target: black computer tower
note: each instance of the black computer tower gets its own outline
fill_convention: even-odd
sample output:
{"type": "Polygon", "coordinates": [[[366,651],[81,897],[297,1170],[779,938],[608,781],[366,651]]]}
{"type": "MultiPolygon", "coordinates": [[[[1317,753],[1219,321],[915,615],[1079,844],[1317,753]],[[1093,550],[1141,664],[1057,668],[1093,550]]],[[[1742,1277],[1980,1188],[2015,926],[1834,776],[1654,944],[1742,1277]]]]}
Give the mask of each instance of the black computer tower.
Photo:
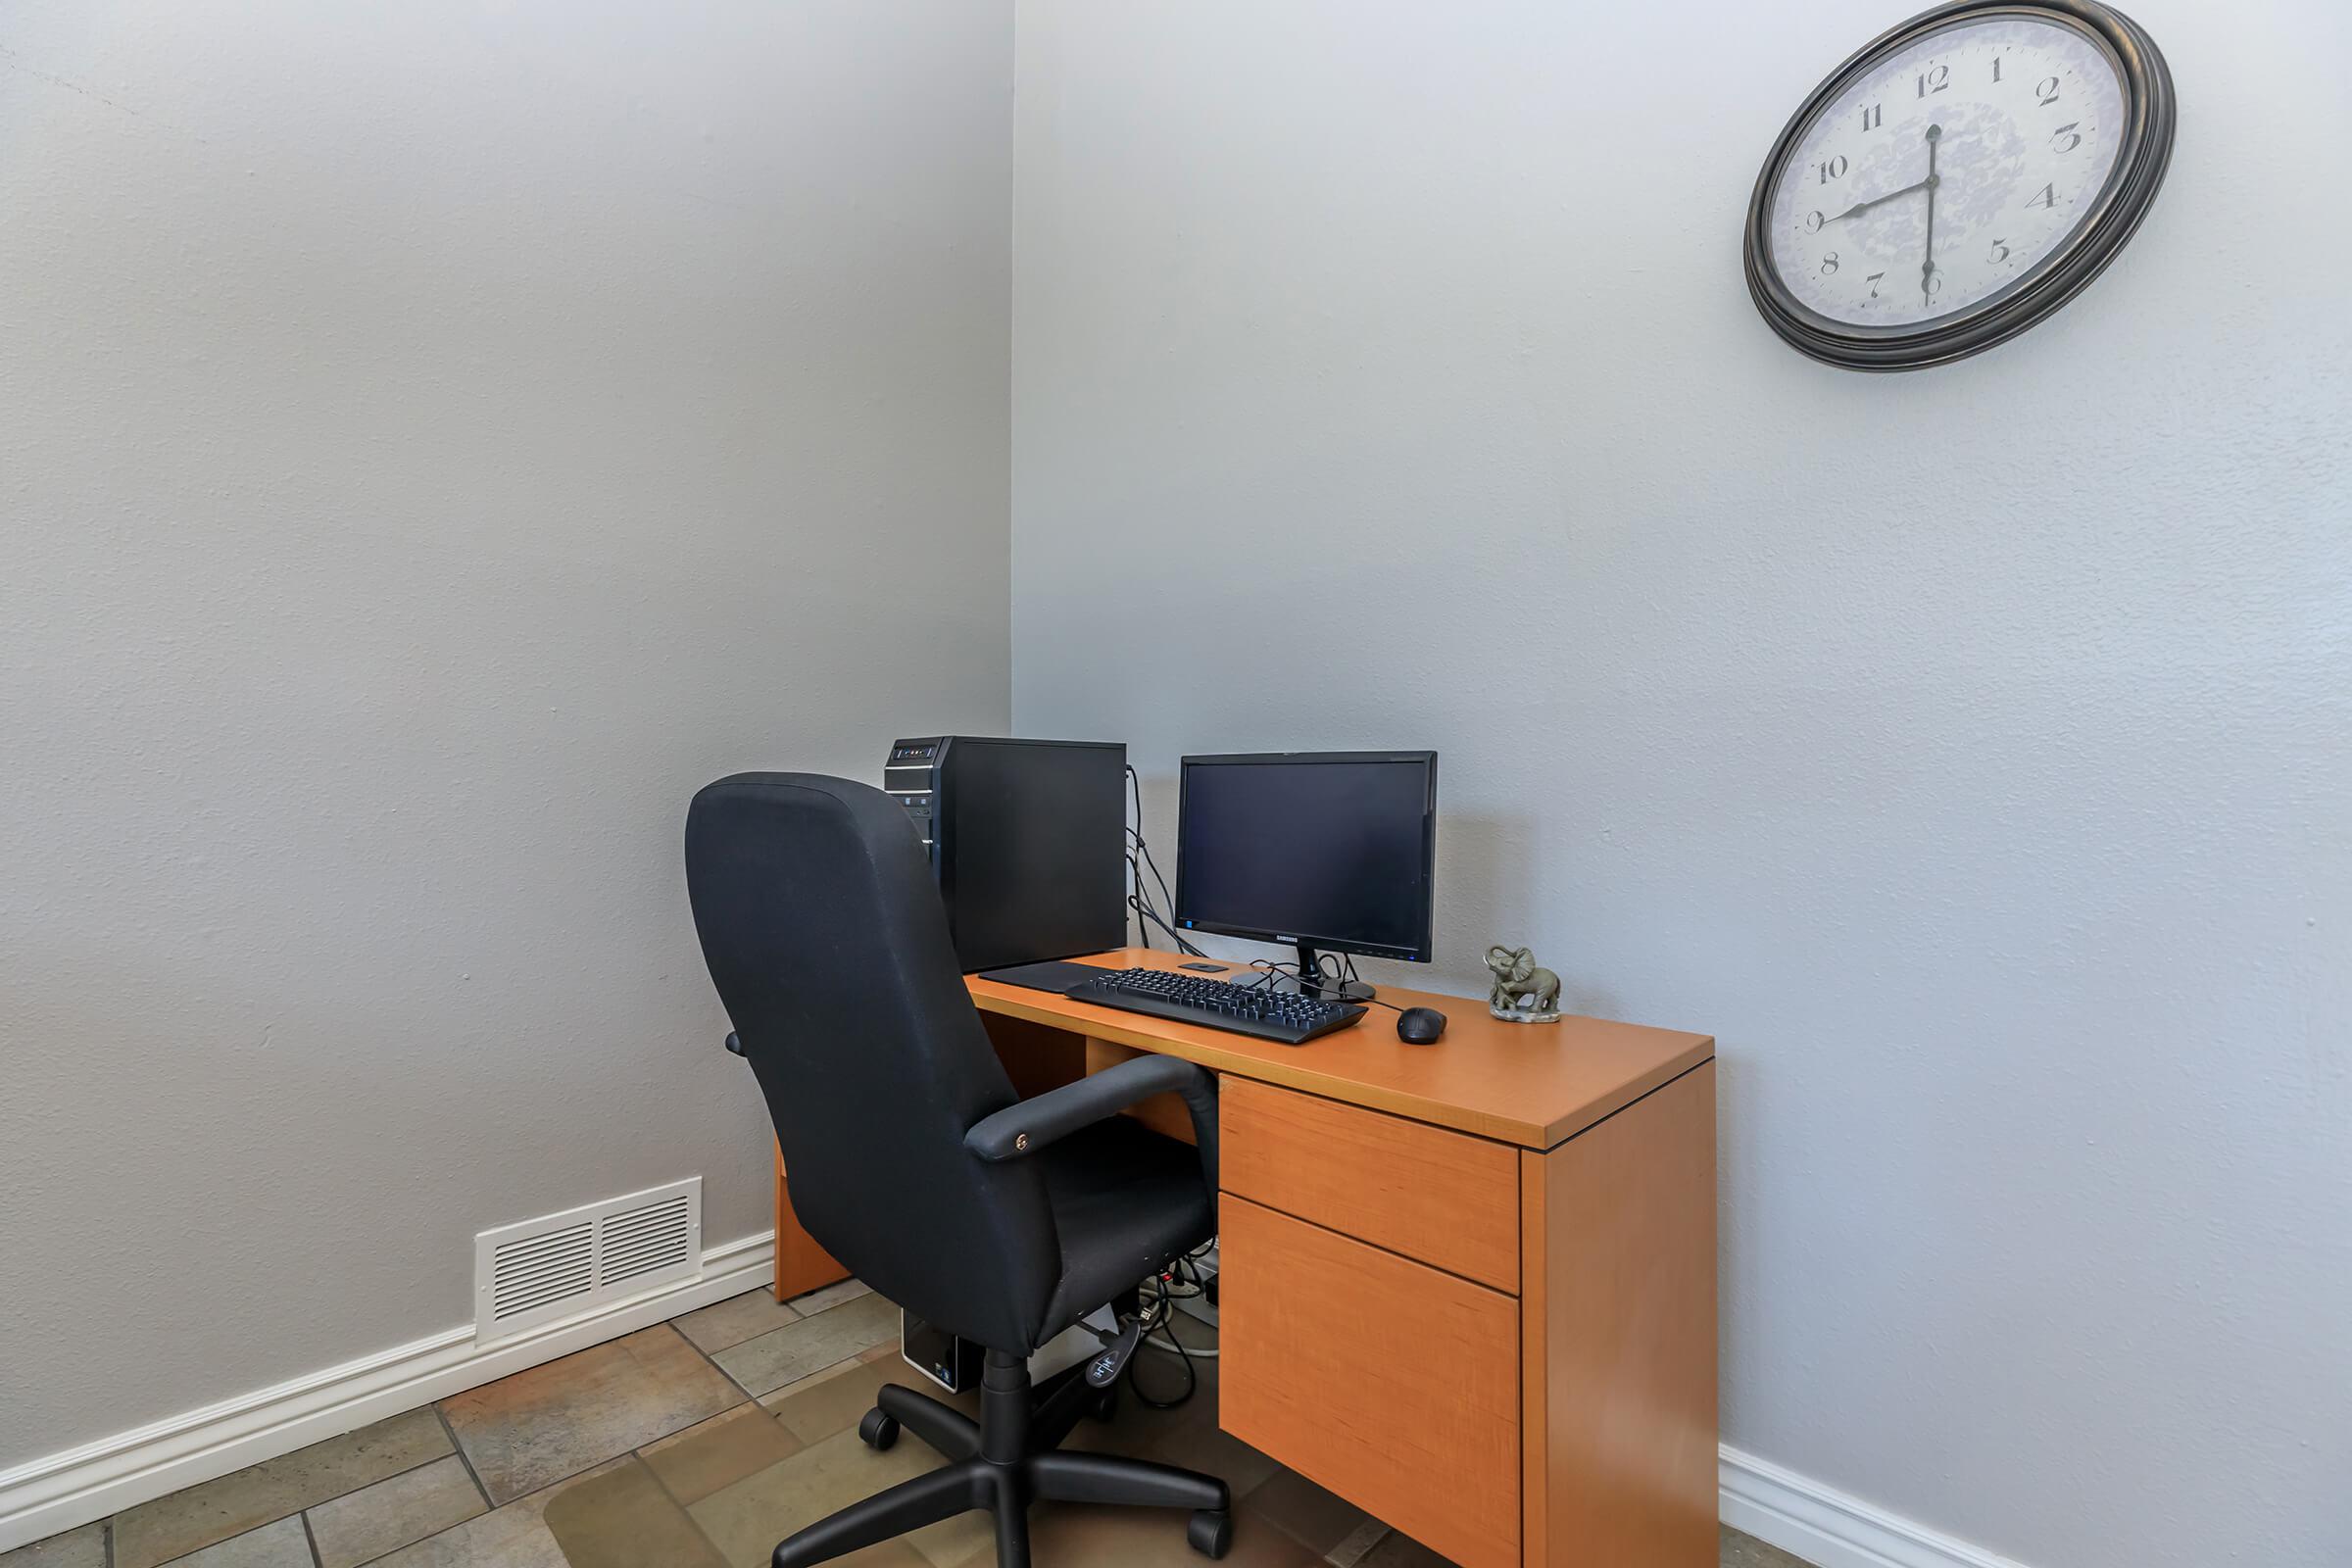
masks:
{"type": "Polygon", "coordinates": [[[893,746],[882,783],[914,819],[942,895],[958,957],[965,972],[1067,957],[1127,945],[1125,883],[1127,815],[1124,744],[946,736],[898,740],[893,746]]]}

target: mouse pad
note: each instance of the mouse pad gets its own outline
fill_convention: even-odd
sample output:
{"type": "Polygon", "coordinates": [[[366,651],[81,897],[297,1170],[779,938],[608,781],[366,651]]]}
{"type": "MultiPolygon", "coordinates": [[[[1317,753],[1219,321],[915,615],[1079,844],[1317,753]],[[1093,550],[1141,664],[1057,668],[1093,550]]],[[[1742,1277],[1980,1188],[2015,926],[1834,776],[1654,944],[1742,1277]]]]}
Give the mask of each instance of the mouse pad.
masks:
{"type": "Polygon", "coordinates": [[[1100,966],[1063,961],[1047,961],[980,972],[981,978],[1065,996],[1078,985],[1112,972],[1100,966]]]}

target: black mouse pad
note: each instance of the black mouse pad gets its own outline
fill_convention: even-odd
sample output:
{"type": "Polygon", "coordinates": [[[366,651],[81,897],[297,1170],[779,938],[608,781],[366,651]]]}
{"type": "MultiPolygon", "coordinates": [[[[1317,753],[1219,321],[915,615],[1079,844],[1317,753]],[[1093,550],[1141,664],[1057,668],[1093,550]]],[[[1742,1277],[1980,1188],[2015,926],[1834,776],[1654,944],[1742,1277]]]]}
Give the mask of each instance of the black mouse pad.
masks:
{"type": "Polygon", "coordinates": [[[1112,972],[1100,966],[1063,961],[1047,961],[980,972],[980,978],[1066,996],[1077,985],[1112,972]]]}

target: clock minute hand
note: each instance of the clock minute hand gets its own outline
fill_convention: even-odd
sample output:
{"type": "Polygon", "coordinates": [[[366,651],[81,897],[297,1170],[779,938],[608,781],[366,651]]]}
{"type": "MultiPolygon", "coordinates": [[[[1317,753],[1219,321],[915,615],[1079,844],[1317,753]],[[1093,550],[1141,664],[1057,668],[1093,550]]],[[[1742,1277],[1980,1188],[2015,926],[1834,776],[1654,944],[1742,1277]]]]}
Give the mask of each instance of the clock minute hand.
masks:
{"type": "Polygon", "coordinates": [[[1876,207],[1913,193],[1932,188],[1936,181],[1932,176],[1909,185],[1874,198],[1860,202],[1845,211],[1825,220],[1825,224],[1850,219],[1876,207]]]}
{"type": "Polygon", "coordinates": [[[1926,251],[1922,271],[1923,296],[1932,310],[1936,265],[1934,260],[1936,190],[1939,182],[1936,172],[1937,150],[1941,132],[1940,124],[1931,124],[1925,132],[1929,152],[1928,200],[1926,233],[1926,251]]]}

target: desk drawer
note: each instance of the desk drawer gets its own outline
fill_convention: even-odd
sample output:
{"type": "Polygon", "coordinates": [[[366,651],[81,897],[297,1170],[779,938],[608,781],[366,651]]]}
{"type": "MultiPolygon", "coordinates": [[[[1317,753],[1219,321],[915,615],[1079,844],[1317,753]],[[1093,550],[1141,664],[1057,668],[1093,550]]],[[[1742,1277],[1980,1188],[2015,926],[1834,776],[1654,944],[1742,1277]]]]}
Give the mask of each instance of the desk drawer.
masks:
{"type": "Polygon", "coordinates": [[[1519,1290],[1519,1158],[1509,1146],[1229,1075],[1220,1088],[1221,1185],[1226,1191],[1508,1293],[1519,1290]]]}
{"type": "Polygon", "coordinates": [[[1520,1561],[1519,1304],[1508,1297],[1230,1196],[1220,1205],[1220,1418],[1224,1428],[1465,1568],[1516,1568],[1520,1561]]]}

